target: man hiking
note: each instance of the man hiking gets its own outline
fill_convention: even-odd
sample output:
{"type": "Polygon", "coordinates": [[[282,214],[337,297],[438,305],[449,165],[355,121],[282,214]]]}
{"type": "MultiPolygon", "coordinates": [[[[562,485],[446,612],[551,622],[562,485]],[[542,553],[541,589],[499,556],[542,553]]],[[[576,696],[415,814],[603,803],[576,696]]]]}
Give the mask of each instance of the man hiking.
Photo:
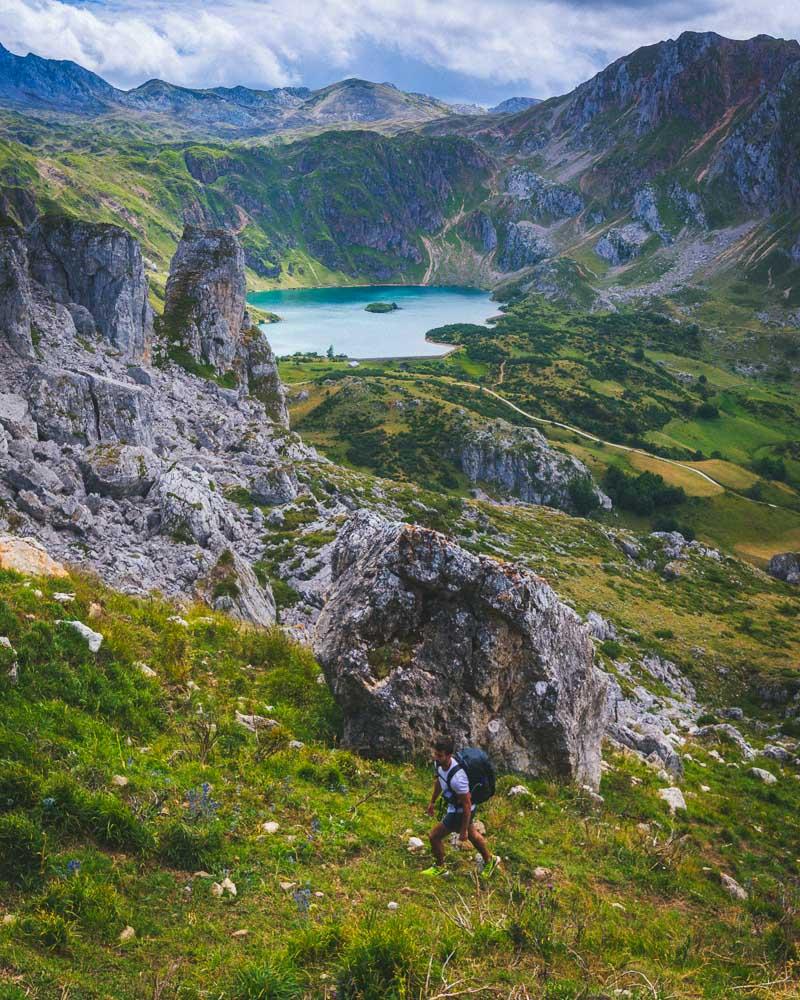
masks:
{"type": "Polygon", "coordinates": [[[436,877],[449,875],[444,865],[444,852],[443,841],[451,833],[459,834],[459,847],[469,841],[480,854],[483,861],[481,878],[490,878],[500,863],[500,857],[490,855],[486,842],[476,828],[474,822],[476,807],[472,802],[469,779],[466,769],[454,755],[454,741],[448,737],[440,737],[434,742],[433,751],[435,763],[435,775],[431,799],[427,809],[428,816],[433,816],[435,804],[440,795],[447,801],[447,809],[443,818],[430,832],[429,837],[435,864],[423,871],[424,875],[436,877]]]}

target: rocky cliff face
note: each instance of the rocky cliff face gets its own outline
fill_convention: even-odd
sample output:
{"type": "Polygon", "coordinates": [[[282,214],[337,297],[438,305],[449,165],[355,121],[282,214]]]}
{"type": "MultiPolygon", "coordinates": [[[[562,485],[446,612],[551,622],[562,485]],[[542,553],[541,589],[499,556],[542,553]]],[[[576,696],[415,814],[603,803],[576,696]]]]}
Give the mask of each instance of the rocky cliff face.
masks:
{"type": "Polygon", "coordinates": [[[164,312],[159,325],[161,335],[172,349],[182,351],[198,363],[208,365],[218,374],[235,373],[243,387],[248,388],[264,404],[270,417],[288,426],[288,414],[274,356],[263,334],[251,321],[246,309],[246,284],[244,251],[234,233],[223,230],[213,230],[187,225],[171,265],[166,291],[164,312]]]}
{"type": "Polygon", "coordinates": [[[577,512],[577,503],[574,491],[577,482],[584,480],[588,482],[598,506],[611,509],[611,500],[595,486],[588,470],[578,459],[550,447],[545,437],[533,428],[515,427],[501,420],[494,420],[479,428],[465,428],[460,436],[460,443],[453,451],[453,458],[470,481],[496,484],[511,495],[530,503],[556,507],[573,513],[577,512]]]}
{"type": "MultiPolygon", "coordinates": [[[[255,346],[237,337],[233,346],[254,389],[226,390],[173,364],[151,367],[146,353],[146,285],[141,289],[141,254],[123,231],[60,220],[51,226],[37,225],[29,235],[12,229],[0,230],[0,316],[6,317],[0,338],[0,528],[35,536],[59,559],[92,567],[112,584],[137,593],[156,588],[168,594],[202,594],[214,603],[225,596],[227,611],[264,625],[275,619],[275,608],[269,585],[258,582],[250,565],[262,554],[263,513],[239,507],[225,493],[251,494],[258,504],[286,503],[298,494],[292,459],[308,453],[286,430],[283,391],[269,346],[257,330],[255,346]],[[223,552],[229,552],[226,578],[215,576],[223,552]],[[87,340],[75,328],[85,321],[98,336],[87,340]],[[129,363],[144,352],[140,365],[129,363]]],[[[239,335],[244,324],[244,291],[237,288],[235,307],[239,335]]],[[[201,300],[213,312],[211,297],[201,300]]]]}
{"type": "Polygon", "coordinates": [[[513,272],[538,263],[554,253],[554,249],[543,231],[534,223],[527,221],[511,222],[507,228],[503,242],[497,256],[497,264],[503,272],[513,272]]]}
{"type": "Polygon", "coordinates": [[[314,647],[345,718],[345,742],[362,752],[392,758],[429,753],[431,741],[439,732],[451,732],[459,743],[476,743],[486,748],[501,767],[533,774],[544,774],[597,787],[600,775],[600,748],[606,713],[606,684],[593,662],[593,652],[587,629],[542,579],[490,558],[473,556],[438,532],[384,520],[372,514],[359,511],[342,531],[333,556],[331,589],[316,626],[314,647]]]}
{"type": "Polygon", "coordinates": [[[113,225],[90,223],[64,217],[43,217],[28,231],[28,238],[31,276],[58,302],[67,307],[80,334],[85,337],[100,335],[129,359],[142,358],[152,335],[152,313],[148,300],[148,287],[139,243],[125,230],[113,225]]]}

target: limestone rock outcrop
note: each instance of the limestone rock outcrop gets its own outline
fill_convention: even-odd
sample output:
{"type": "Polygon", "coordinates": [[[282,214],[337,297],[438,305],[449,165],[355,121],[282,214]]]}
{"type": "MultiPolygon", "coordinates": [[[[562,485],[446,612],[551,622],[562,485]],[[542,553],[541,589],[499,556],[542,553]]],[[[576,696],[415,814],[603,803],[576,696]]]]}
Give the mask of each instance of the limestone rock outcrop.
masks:
{"type": "Polygon", "coordinates": [[[431,741],[440,732],[451,732],[458,743],[474,743],[486,748],[500,766],[530,774],[545,774],[597,788],[600,775],[600,746],[606,719],[606,681],[595,666],[588,629],[541,578],[491,558],[472,555],[436,531],[393,522],[364,511],[355,514],[341,532],[332,559],[332,585],[316,626],[314,647],[345,720],[345,743],[363,753],[394,758],[429,753],[431,741]]]}
{"type": "Polygon", "coordinates": [[[541,229],[534,223],[527,221],[509,223],[506,234],[497,258],[498,266],[505,272],[513,272],[538,263],[553,254],[554,250],[541,229]]]}
{"type": "Polygon", "coordinates": [[[24,241],[18,231],[11,226],[0,228],[0,336],[4,337],[11,348],[23,357],[33,357],[34,353],[32,340],[30,307],[31,295],[27,249],[24,241]]]}
{"type": "Polygon", "coordinates": [[[581,506],[576,491],[577,484],[585,482],[598,507],[611,509],[611,501],[593,482],[588,470],[577,458],[552,448],[542,434],[533,428],[516,427],[502,420],[493,420],[478,428],[465,428],[453,453],[453,458],[470,481],[491,483],[529,503],[552,506],[574,513],[587,513],[581,506]]]}
{"type": "Polygon", "coordinates": [[[197,363],[211,366],[220,375],[233,373],[241,386],[262,402],[270,418],[288,427],[288,413],[274,355],[263,333],[251,320],[246,308],[246,281],[244,252],[235,234],[226,230],[187,225],[172,261],[166,291],[164,312],[160,322],[161,332],[169,350],[184,352],[197,363]]]}
{"type": "Polygon", "coordinates": [[[95,223],[59,216],[45,216],[28,231],[28,239],[31,277],[47,290],[55,301],[68,307],[78,330],[83,336],[99,335],[129,358],[140,358],[145,354],[152,332],[152,312],[148,300],[148,287],[140,245],[130,233],[116,225],[95,223]]]}
{"type": "Polygon", "coordinates": [[[641,223],[631,223],[625,226],[611,228],[606,233],[597,243],[595,247],[597,254],[614,266],[620,265],[628,262],[637,256],[645,242],[650,238],[650,232],[641,223]]]}
{"type": "Polygon", "coordinates": [[[769,561],[767,568],[767,572],[774,577],[793,584],[800,584],[800,553],[785,552],[774,555],[769,561]]]}
{"type": "Polygon", "coordinates": [[[248,623],[264,627],[272,626],[276,620],[276,604],[269,582],[260,582],[250,563],[227,548],[221,554],[214,568],[199,589],[206,601],[216,610],[222,611],[248,623]]]}

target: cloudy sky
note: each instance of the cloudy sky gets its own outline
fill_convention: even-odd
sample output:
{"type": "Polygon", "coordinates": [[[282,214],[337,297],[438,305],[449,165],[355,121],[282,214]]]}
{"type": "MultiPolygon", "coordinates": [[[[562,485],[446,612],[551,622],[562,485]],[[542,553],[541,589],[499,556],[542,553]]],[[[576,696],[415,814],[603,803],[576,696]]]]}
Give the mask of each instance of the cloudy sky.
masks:
{"type": "Polygon", "coordinates": [[[795,0],[577,0],[218,0],[214,4],[189,0],[0,0],[0,41],[13,52],[74,60],[122,88],[135,86],[154,76],[187,86],[244,85],[267,88],[284,85],[319,86],[349,76],[392,82],[403,89],[425,92],[442,98],[491,104],[512,95],[548,96],[565,92],[614,59],[641,45],[678,35],[683,30],[712,30],[739,39],[762,33],[788,38],[800,38],[800,4],[795,0]]]}

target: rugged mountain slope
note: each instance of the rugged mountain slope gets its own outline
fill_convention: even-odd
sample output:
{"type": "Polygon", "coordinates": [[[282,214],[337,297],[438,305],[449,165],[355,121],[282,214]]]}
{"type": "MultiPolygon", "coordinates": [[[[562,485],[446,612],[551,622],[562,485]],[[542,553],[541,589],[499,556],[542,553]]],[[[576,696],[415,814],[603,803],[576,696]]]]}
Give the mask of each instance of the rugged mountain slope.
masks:
{"type": "Polygon", "coordinates": [[[93,73],[72,62],[44,59],[32,54],[18,57],[0,45],[0,104],[32,112],[47,111],[96,119],[128,117],[133,125],[139,120],[154,126],[167,125],[178,130],[229,136],[267,134],[275,131],[336,124],[395,121],[410,124],[453,114],[449,105],[425,95],[404,93],[391,85],[350,78],[315,91],[300,87],[280,88],[264,91],[242,87],[199,89],[184,88],[161,80],[151,80],[129,91],[118,90],[93,73]]]}

